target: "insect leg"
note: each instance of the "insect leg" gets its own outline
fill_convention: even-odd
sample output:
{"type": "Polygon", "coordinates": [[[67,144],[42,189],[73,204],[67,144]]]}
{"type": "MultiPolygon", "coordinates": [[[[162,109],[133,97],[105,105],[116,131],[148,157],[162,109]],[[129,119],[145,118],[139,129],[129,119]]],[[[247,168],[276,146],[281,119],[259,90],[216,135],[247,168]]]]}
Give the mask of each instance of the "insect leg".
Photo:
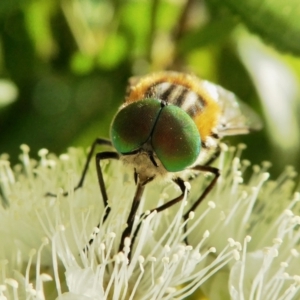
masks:
{"type": "MultiPolygon", "coordinates": [[[[101,153],[97,153],[95,158],[98,181],[98,182],[100,189],[105,210],[105,213],[103,217],[102,223],[104,223],[106,220],[111,210],[111,209],[108,205],[108,199],[104,181],[100,162],[102,161],[100,160],[111,159],[119,159],[119,157],[118,153],[114,152],[99,152],[101,153]]],[[[91,245],[93,243],[94,239],[92,237],[87,244],[91,245]]],[[[84,252],[88,250],[88,246],[85,246],[84,251],[83,249],[84,252]]],[[[98,223],[97,227],[99,228],[101,223],[98,223]]]]}
{"type": "MultiPolygon", "coordinates": [[[[192,168],[190,168],[194,170],[208,172],[214,175],[214,177],[210,183],[205,189],[198,199],[195,202],[192,206],[183,216],[184,221],[186,221],[188,219],[190,212],[195,210],[214,187],[220,175],[220,170],[217,168],[205,165],[206,166],[201,166],[199,165],[192,168]]],[[[187,223],[184,228],[185,232],[187,231],[187,223]]],[[[185,243],[188,244],[187,239],[186,237],[185,239],[185,243]]]]}
{"type": "MultiPolygon", "coordinates": [[[[186,189],[186,187],[183,180],[181,178],[177,178],[173,180],[179,187],[181,191],[181,194],[177,197],[158,207],[150,210],[150,213],[154,212],[152,211],[157,211],[157,213],[158,213],[166,209],[183,200],[186,189]]],[[[135,240],[137,236],[142,223],[140,222],[137,226],[132,237],[131,243],[131,247],[133,247],[135,240]]],[[[143,219],[145,213],[143,213],[140,218],[141,219],[143,219]]],[[[130,257],[131,253],[130,252],[128,258],[130,261],[130,257]]]]}
{"type": "MultiPolygon", "coordinates": [[[[96,138],[92,145],[87,157],[83,171],[80,179],[77,185],[74,189],[75,190],[82,187],[84,182],[85,177],[88,170],[89,165],[94,153],[94,151],[97,145],[105,145],[112,146],[112,145],[111,141],[101,138],[96,138]]],[[[107,153],[105,152],[104,152],[102,153],[107,153]]],[[[111,158],[109,157],[108,157],[106,158],[111,158]]],[[[104,157],[103,159],[105,159],[104,157]]]]}
{"type": "Polygon", "coordinates": [[[124,246],[125,238],[130,236],[132,229],[134,221],[134,217],[136,213],[139,206],[142,195],[144,191],[144,186],[139,183],[138,183],[135,195],[133,200],[131,209],[127,221],[127,226],[125,230],[124,230],[122,234],[120,243],[119,247],[119,251],[123,251],[124,246]]]}
{"type": "MultiPolygon", "coordinates": [[[[96,154],[96,166],[98,181],[99,186],[103,201],[104,207],[105,209],[108,205],[108,199],[107,195],[101,167],[100,162],[101,160],[110,159],[119,159],[119,154],[115,152],[101,152],[96,154]]],[[[104,220],[102,221],[105,221],[109,213],[110,209],[111,208],[108,208],[104,217],[104,220]]]]}
{"type": "MultiPolygon", "coordinates": [[[[93,143],[89,151],[80,179],[78,183],[74,188],[74,192],[75,191],[83,186],[84,181],[89,167],[89,165],[93,156],[96,146],[99,145],[99,146],[104,145],[112,146],[112,144],[109,140],[101,138],[96,138],[93,143]]],[[[58,195],[48,192],[46,195],[46,196],[55,197],[58,195]]],[[[65,196],[69,195],[68,194],[68,192],[66,192],[62,194],[65,196]]]]}
{"type": "MultiPolygon", "coordinates": [[[[134,222],[134,218],[138,209],[144,190],[146,183],[150,182],[148,181],[142,183],[139,181],[138,180],[136,190],[129,215],[127,219],[127,226],[125,230],[123,232],[121,237],[121,241],[119,247],[119,251],[123,251],[125,238],[130,236],[134,222]]],[[[151,180],[153,179],[152,177],[151,180]]]]}

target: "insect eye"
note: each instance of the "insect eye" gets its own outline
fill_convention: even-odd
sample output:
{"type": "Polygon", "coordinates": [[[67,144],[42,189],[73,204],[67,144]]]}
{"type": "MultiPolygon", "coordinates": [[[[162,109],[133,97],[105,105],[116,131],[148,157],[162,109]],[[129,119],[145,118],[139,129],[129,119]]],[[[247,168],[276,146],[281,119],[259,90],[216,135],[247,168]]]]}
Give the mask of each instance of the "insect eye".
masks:
{"type": "Polygon", "coordinates": [[[161,109],[161,105],[159,100],[155,99],[145,99],[143,100],[134,102],[121,109],[117,114],[114,119],[111,126],[111,139],[114,146],[118,152],[123,154],[128,153],[140,148],[149,138],[155,124],[157,118],[161,109]]]}
{"type": "Polygon", "coordinates": [[[167,171],[172,172],[180,171],[193,164],[196,160],[200,152],[201,146],[201,140],[199,132],[196,125],[189,115],[179,107],[172,105],[163,107],[152,134],[152,146],[156,154],[167,171]]]}

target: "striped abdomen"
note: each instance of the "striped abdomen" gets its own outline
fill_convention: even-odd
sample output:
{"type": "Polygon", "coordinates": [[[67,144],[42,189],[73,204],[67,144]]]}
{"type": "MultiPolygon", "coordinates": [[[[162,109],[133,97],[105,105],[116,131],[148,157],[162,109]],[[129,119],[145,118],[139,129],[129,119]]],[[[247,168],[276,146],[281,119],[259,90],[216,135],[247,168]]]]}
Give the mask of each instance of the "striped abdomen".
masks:
{"type": "Polygon", "coordinates": [[[169,82],[162,82],[149,87],[147,91],[145,91],[145,98],[157,98],[163,100],[168,103],[181,107],[185,111],[193,118],[203,110],[206,104],[204,100],[202,99],[200,95],[184,86],[176,84],[169,82]]]}
{"type": "Polygon", "coordinates": [[[135,101],[141,101],[146,98],[155,98],[166,101],[167,103],[175,105],[181,108],[189,114],[196,124],[203,142],[205,142],[207,137],[212,136],[215,128],[218,123],[220,114],[220,108],[216,101],[209,95],[202,85],[202,81],[195,76],[176,72],[159,72],[152,75],[132,79],[124,105],[128,104],[135,101]]]}

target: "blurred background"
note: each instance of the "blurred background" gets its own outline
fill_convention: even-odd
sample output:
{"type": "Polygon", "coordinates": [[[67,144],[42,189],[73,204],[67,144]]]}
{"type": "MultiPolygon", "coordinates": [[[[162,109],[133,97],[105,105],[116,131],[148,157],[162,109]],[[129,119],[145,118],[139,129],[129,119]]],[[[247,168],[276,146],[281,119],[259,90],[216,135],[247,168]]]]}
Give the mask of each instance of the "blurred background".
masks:
{"type": "Polygon", "coordinates": [[[264,124],[264,129],[251,135],[227,138],[231,146],[241,141],[249,146],[243,156],[255,163],[267,160],[273,163],[272,174],[276,175],[289,163],[300,171],[299,90],[300,64],[300,5],[298,0],[257,2],[253,0],[237,1],[231,0],[31,0],[0,0],[0,153],[9,153],[12,161],[17,163],[20,143],[29,144],[33,158],[41,147],[60,154],[70,146],[88,147],[96,137],[108,137],[110,123],[117,109],[123,101],[128,78],[133,75],[146,74],[153,71],[168,69],[193,72],[232,91],[260,115],[264,124]]]}

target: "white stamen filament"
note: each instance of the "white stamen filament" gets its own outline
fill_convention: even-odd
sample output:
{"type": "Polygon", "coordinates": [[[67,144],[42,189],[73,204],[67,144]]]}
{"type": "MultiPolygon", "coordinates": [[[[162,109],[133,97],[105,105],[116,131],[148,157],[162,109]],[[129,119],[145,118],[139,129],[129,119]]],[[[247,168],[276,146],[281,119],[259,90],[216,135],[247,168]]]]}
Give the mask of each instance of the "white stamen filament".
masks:
{"type": "Polygon", "coordinates": [[[126,222],[135,190],[135,184],[125,178],[128,170],[118,162],[101,164],[111,210],[109,217],[103,222],[105,211],[97,183],[97,175],[92,166],[81,190],[72,191],[80,175],[79,161],[83,159],[82,153],[75,149],[57,158],[44,149],[39,150],[39,164],[30,159],[28,146],[22,145],[22,167],[16,167],[14,173],[3,155],[0,161],[0,188],[4,197],[0,210],[1,240],[7,241],[0,250],[0,299],[20,299],[21,292],[26,294],[26,299],[48,299],[46,285],[53,277],[57,299],[72,299],[72,295],[99,299],[183,299],[191,295],[205,283],[213,280],[223,272],[227,274],[229,290],[227,295],[233,300],[271,300],[275,299],[290,300],[300,296],[299,272],[296,267],[299,258],[300,220],[299,212],[300,200],[299,192],[291,194],[295,173],[293,168],[287,168],[277,180],[269,181],[270,162],[263,162],[261,166],[254,166],[252,175],[248,183],[244,183],[243,174],[250,171],[250,161],[240,159],[245,145],[229,148],[222,143],[220,157],[217,163],[221,170],[221,175],[213,189],[200,205],[190,214],[185,222],[182,217],[208,184],[213,176],[195,176],[193,181],[184,183],[191,192],[184,194],[184,200],[163,212],[149,211],[178,196],[179,191],[172,183],[157,189],[153,182],[147,186],[134,220],[131,236],[124,240],[124,252],[118,252],[122,232],[126,222]],[[25,268],[22,275],[14,276],[13,267],[20,273],[22,264],[25,268]],[[56,193],[58,197],[44,197],[47,192],[56,193]],[[140,229],[134,242],[133,234],[140,223],[140,229]],[[66,188],[68,196],[64,196],[61,187],[66,188]],[[189,244],[185,246],[185,238],[189,244]],[[43,236],[47,238],[40,242],[43,236]],[[30,282],[34,277],[35,283],[30,282]]]}

